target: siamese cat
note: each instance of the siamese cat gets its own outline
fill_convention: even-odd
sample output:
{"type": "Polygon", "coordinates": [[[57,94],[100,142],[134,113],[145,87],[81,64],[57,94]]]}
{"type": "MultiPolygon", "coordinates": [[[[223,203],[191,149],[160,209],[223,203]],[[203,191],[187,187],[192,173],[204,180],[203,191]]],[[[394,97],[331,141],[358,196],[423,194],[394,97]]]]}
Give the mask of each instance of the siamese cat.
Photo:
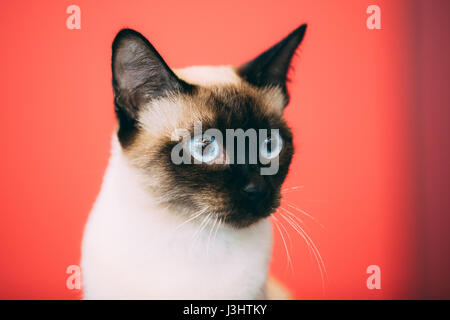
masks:
{"type": "Polygon", "coordinates": [[[291,60],[305,33],[306,25],[301,25],[281,41],[249,62],[238,67],[226,66],[203,66],[172,70],[146,38],[136,31],[125,29],[118,33],[112,45],[112,77],[115,111],[118,123],[117,132],[113,135],[111,155],[100,192],[87,222],[82,245],[82,266],[84,299],[264,299],[273,297],[268,290],[268,271],[272,245],[272,231],[269,217],[280,205],[280,188],[287,174],[293,153],[292,134],[282,116],[289,99],[286,82],[291,60]],[[245,150],[228,146],[228,142],[219,142],[212,137],[194,134],[195,123],[201,123],[203,130],[213,128],[224,134],[229,129],[277,130],[253,148],[245,137],[245,150]],[[182,140],[173,133],[181,128],[195,138],[185,139],[190,146],[181,150],[182,159],[197,160],[193,163],[173,161],[173,150],[182,140]],[[261,175],[261,169],[270,166],[273,161],[277,162],[276,174],[261,175]],[[266,161],[248,161],[250,149],[263,156],[266,161]],[[245,161],[232,161],[238,156],[245,161]]]}

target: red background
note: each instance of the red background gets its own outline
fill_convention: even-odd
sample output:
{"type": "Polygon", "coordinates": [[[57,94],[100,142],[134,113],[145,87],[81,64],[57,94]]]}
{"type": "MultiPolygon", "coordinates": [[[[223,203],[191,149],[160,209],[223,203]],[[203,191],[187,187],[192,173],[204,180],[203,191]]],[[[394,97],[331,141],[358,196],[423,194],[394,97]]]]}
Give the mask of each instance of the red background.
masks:
{"type": "Polygon", "coordinates": [[[66,289],[66,266],[79,263],[83,227],[98,192],[108,157],[111,134],[115,123],[113,110],[110,67],[111,42],[120,27],[131,27],[146,35],[172,67],[196,65],[240,64],[273,44],[305,21],[309,26],[294,66],[290,88],[292,98],[285,115],[294,131],[297,151],[285,187],[304,186],[298,191],[287,193],[283,206],[289,201],[317,218],[326,228],[304,218],[309,234],[320,250],[329,275],[323,289],[318,268],[302,239],[291,232],[294,272],[286,268],[286,256],[281,239],[276,233],[272,271],[299,298],[450,298],[449,220],[449,92],[448,1],[381,1],[191,1],[76,1],[10,1],[0,3],[0,84],[1,96],[0,119],[0,144],[2,155],[0,162],[0,298],[41,299],[80,298],[80,291],[66,289]],[[372,4],[380,5],[382,30],[368,30],[366,8],[372,4]],[[81,7],[81,30],[68,30],[66,9],[71,3],[81,7]],[[381,290],[368,290],[366,268],[373,264],[381,267],[381,290]]]}

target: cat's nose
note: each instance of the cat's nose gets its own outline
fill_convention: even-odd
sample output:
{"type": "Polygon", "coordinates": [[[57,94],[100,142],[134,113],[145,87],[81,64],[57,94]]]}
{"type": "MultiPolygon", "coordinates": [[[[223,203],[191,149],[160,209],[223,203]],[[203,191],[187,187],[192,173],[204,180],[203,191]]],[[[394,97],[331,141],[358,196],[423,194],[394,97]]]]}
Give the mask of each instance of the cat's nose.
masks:
{"type": "Polygon", "coordinates": [[[242,190],[243,194],[245,195],[247,199],[253,202],[258,202],[262,200],[267,196],[268,192],[268,191],[267,187],[265,183],[259,183],[249,182],[242,190]]]}

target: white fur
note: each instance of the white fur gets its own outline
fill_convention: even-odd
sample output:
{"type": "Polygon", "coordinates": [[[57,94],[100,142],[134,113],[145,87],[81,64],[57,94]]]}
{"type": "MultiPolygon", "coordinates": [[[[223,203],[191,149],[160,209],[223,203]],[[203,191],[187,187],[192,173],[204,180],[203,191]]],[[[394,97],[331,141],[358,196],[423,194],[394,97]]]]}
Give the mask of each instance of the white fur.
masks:
{"type": "Polygon", "coordinates": [[[207,86],[219,84],[226,84],[231,83],[236,84],[240,82],[241,78],[239,77],[231,66],[193,66],[188,68],[178,69],[174,70],[174,71],[178,77],[188,82],[193,84],[207,86]]]}
{"type": "Polygon", "coordinates": [[[187,218],[179,214],[156,208],[151,198],[142,187],[139,173],[126,162],[116,138],[113,138],[113,149],[100,194],[90,215],[85,231],[82,248],[82,268],[84,295],[85,299],[250,299],[263,298],[271,250],[272,239],[271,227],[268,219],[263,220],[248,228],[242,229],[235,229],[222,224],[216,235],[210,232],[212,225],[207,226],[199,233],[196,241],[192,238],[199,229],[203,216],[179,227],[187,218]]]}

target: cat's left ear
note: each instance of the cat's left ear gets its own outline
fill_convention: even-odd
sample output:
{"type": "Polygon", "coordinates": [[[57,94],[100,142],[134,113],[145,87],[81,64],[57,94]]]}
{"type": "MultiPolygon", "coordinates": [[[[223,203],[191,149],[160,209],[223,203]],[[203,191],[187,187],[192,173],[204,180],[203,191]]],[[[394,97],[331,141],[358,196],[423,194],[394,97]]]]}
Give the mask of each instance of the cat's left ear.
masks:
{"type": "Polygon", "coordinates": [[[238,68],[237,73],[245,80],[258,87],[267,87],[274,86],[280,88],[284,96],[284,107],[289,103],[289,96],[286,85],[287,80],[287,76],[292,58],[297,48],[303,39],[307,25],[303,24],[278,43],[258,56],[254,59],[238,68]]]}

